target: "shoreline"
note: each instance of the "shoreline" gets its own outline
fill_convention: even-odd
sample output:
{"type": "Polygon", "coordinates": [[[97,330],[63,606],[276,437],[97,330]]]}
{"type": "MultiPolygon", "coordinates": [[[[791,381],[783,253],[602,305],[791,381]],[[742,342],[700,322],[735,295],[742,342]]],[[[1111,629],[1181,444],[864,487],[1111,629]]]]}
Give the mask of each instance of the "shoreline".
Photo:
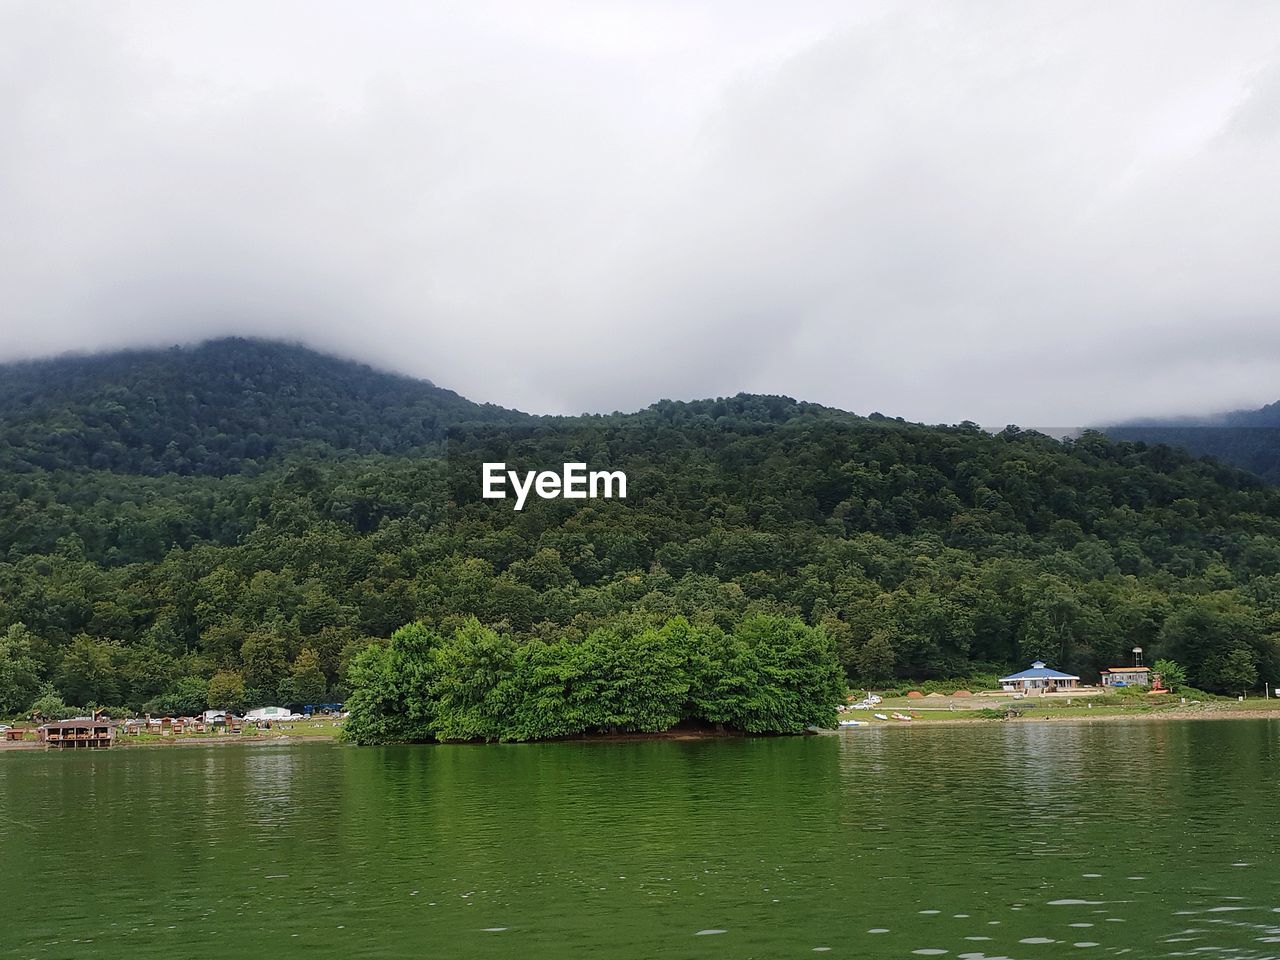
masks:
{"type": "Polygon", "coordinates": [[[317,734],[298,736],[285,734],[278,736],[243,735],[210,737],[168,737],[160,739],[133,742],[119,738],[108,748],[101,748],[96,751],[46,747],[44,743],[32,740],[10,742],[0,740],[0,752],[21,752],[78,753],[155,748],[191,748],[204,746],[269,745],[275,744],[291,745],[309,742],[337,742],[337,734],[317,734]]]}
{"type": "MultiPolygon", "coordinates": [[[[923,727],[1013,724],[1076,723],[1104,723],[1122,721],[1139,721],[1144,722],[1204,720],[1213,721],[1236,720],[1280,720],[1280,709],[1253,708],[1235,709],[1178,709],[1158,711],[1102,712],[1091,715],[1082,711],[1076,715],[1027,715],[997,719],[982,717],[942,717],[935,719],[916,718],[912,722],[890,721],[867,722],[866,729],[918,729],[923,727]]],[[[845,729],[856,731],[865,728],[855,727],[845,729]]]]}
{"type": "Polygon", "coordinates": [[[182,738],[170,737],[153,740],[131,742],[127,740],[119,740],[112,746],[127,749],[158,747],[192,747],[209,745],[216,746],[244,744],[249,745],[289,744],[313,741],[336,741],[337,735],[321,734],[302,736],[294,736],[285,734],[278,736],[248,735],[182,738]]]}
{"type": "MultiPolygon", "coordinates": [[[[912,722],[892,721],[866,721],[866,727],[814,729],[795,734],[751,734],[740,731],[705,729],[673,729],[664,731],[587,734],[535,741],[509,741],[505,745],[556,743],[606,744],[661,741],[688,742],[797,736],[828,736],[865,730],[912,729],[947,727],[1043,724],[1090,724],[1138,721],[1145,723],[1175,721],[1280,720],[1280,708],[1235,707],[1225,704],[1220,707],[1180,708],[1161,710],[1087,713],[1082,711],[1072,715],[1026,715],[999,719],[976,716],[959,717],[915,718],[912,722]]],[[[116,741],[111,749],[177,748],[278,745],[287,746],[316,742],[340,743],[341,737],[337,732],[301,735],[284,734],[276,736],[251,735],[158,739],[138,742],[116,741]]],[[[0,753],[33,751],[62,753],[36,741],[0,742],[0,753]]],[[[500,741],[451,741],[444,743],[401,743],[371,744],[366,746],[424,745],[433,746],[489,746],[500,741]]]]}

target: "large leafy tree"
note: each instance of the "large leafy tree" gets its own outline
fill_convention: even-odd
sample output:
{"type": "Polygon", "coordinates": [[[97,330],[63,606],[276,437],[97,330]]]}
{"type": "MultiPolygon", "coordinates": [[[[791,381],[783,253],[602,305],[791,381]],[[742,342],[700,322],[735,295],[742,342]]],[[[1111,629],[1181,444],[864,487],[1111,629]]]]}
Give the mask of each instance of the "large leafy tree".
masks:
{"type": "Polygon", "coordinates": [[[370,645],[356,655],[348,671],[351,693],[347,701],[350,716],[344,728],[345,735],[357,742],[425,741],[435,739],[437,715],[436,704],[431,695],[431,685],[434,678],[434,651],[442,639],[423,624],[416,623],[402,627],[394,633],[389,643],[370,645]]]}
{"type": "Polygon", "coordinates": [[[74,639],[64,654],[58,676],[58,686],[69,702],[84,705],[120,705],[123,698],[122,672],[119,666],[121,650],[118,645],[81,634],[74,639]]]}
{"type": "Polygon", "coordinates": [[[281,685],[281,698],[290,703],[313,704],[325,702],[327,691],[327,681],[321,668],[319,654],[313,649],[303,648],[290,669],[290,676],[281,685]]]}
{"type": "Polygon", "coordinates": [[[449,638],[432,649],[432,677],[429,694],[435,701],[435,736],[441,739],[471,740],[476,739],[495,740],[502,736],[510,721],[509,717],[515,705],[512,680],[515,648],[509,641],[471,617],[449,638]]]}
{"type": "Polygon", "coordinates": [[[886,632],[877,630],[856,651],[853,656],[853,661],[858,677],[871,682],[885,682],[894,675],[895,657],[893,646],[886,632]]]}
{"type": "Polygon", "coordinates": [[[289,674],[288,641],[276,630],[265,629],[254,632],[246,638],[241,648],[242,673],[246,687],[258,691],[260,696],[268,700],[275,700],[281,683],[289,674]]]}
{"type": "Polygon", "coordinates": [[[206,692],[207,705],[210,709],[236,711],[242,710],[247,705],[245,680],[239,673],[232,671],[219,671],[212,676],[207,685],[206,692]]]}

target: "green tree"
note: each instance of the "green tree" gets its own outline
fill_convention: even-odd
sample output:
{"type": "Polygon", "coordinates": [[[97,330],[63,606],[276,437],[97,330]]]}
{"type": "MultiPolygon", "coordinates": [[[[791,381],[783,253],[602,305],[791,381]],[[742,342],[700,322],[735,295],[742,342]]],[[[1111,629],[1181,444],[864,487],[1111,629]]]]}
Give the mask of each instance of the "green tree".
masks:
{"type": "Polygon", "coordinates": [[[441,641],[438,635],[420,622],[403,626],[394,633],[389,644],[374,644],[365,648],[354,657],[347,673],[352,692],[346,703],[349,713],[343,729],[344,737],[358,743],[375,743],[428,741],[436,739],[436,704],[430,693],[434,675],[434,649],[441,641]]]}
{"type": "Polygon", "coordinates": [[[1201,683],[1208,689],[1218,691],[1244,694],[1257,683],[1258,677],[1255,656],[1252,651],[1242,647],[1237,647],[1223,654],[1216,654],[1208,659],[1202,669],[1201,683]]]}
{"type": "Polygon", "coordinates": [[[747,712],[736,725],[748,732],[797,733],[810,726],[830,727],[834,725],[837,705],[845,700],[846,688],[831,639],[818,628],[807,627],[801,620],[772,616],[754,616],[741,623],[734,633],[759,663],[759,678],[753,689],[747,712]]]}
{"type": "Polygon", "coordinates": [[[659,629],[652,628],[636,631],[595,630],[575,649],[579,677],[572,694],[586,731],[654,732],[668,729],[681,722],[690,687],[687,660],[687,644],[691,629],[686,619],[676,618],[659,629]]]}
{"type": "Polygon", "coordinates": [[[316,704],[325,702],[327,687],[326,678],[321,668],[319,655],[313,648],[303,648],[291,668],[290,677],[281,684],[281,698],[290,703],[316,704]]]}
{"type": "Polygon", "coordinates": [[[148,644],[124,647],[121,652],[118,663],[125,702],[136,708],[147,701],[160,695],[174,682],[177,665],[174,657],[162,650],[148,644]]]}
{"type": "Polygon", "coordinates": [[[81,711],[77,708],[67,705],[59,695],[51,689],[47,689],[34,700],[30,708],[30,714],[33,718],[43,721],[53,721],[73,718],[81,711]]]}
{"type": "Polygon", "coordinates": [[[209,709],[236,711],[242,711],[246,704],[246,687],[244,677],[238,672],[224,670],[215,673],[208,683],[206,701],[209,709]]]}
{"type": "Polygon", "coordinates": [[[244,640],[240,653],[242,666],[241,671],[245,685],[258,691],[269,700],[276,699],[280,684],[288,675],[288,643],[280,634],[272,630],[253,632],[244,640]]]}
{"type": "Polygon", "coordinates": [[[699,629],[689,640],[690,701],[693,715],[720,728],[729,727],[744,729],[749,721],[761,673],[760,661],[741,639],[716,627],[699,629]]]}
{"type": "Polygon", "coordinates": [[[1187,671],[1175,661],[1168,659],[1157,659],[1152,666],[1152,674],[1160,677],[1164,685],[1170,690],[1175,692],[1187,685],[1187,671]]]}
{"type": "Polygon", "coordinates": [[[178,717],[187,716],[194,716],[202,712],[210,702],[210,684],[208,680],[193,676],[187,676],[179,679],[160,695],[146,702],[143,707],[144,712],[157,715],[178,717]]]}
{"type": "Polygon", "coordinates": [[[881,630],[873,633],[854,653],[853,661],[859,678],[871,682],[887,682],[893,675],[895,660],[894,650],[886,631],[881,630]]]}
{"type": "Polygon", "coordinates": [[[1026,598],[1026,614],[1019,646],[1022,659],[1026,661],[1040,660],[1062,667],[1072,664],[1076,647],[1087,642],[1089,637],[1096,631],[1098,623],[1096,613],[1085,603],[1078,590],[1062,577],[1054,575],[1041,575],[1026,598]]]}
{"type": "Polygon", "coordinates": [[[0,637],[0,716],[14,715],[23,711],[29,706],[40,690],[39,667],[31,651],[31,634],[22,623],[14,623],[0,637]]]}
{"type": "Polygon", "coordinates": [[[432,672],[431,695],[435,702],[434,730],[436,738],[444,740],[500,739],[508,730],[515,701],[513,688],[514,646],[510,641],[472,618],[432,650],[432,672]]]}
{"type": "Polygon", "coordinates": [[[117,666],[120,649],[116,644],[97,640],[81,633],[74,639],[63,655],[56,686],[70,702],[88,705],[119,705],[122,701],[121,673],[117,666]]]}

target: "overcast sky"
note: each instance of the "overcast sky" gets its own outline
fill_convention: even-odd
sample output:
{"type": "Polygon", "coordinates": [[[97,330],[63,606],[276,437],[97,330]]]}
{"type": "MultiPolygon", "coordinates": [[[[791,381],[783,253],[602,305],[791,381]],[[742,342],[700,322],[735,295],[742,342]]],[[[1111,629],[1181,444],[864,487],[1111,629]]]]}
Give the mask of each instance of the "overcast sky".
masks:
{"type": "Polygon", "coordinates": [[[636,409],[656,400],[764,391],[926,421],[1069,425],[1131,415],[1216,410],[1280,400],[1280,4],[1231,2],[748,2],[233,2],[0,0],[0,359],[123,346],[187,342],[226,333],[287,337],[429,379],[474,398],[545,413],[636,409]]]}

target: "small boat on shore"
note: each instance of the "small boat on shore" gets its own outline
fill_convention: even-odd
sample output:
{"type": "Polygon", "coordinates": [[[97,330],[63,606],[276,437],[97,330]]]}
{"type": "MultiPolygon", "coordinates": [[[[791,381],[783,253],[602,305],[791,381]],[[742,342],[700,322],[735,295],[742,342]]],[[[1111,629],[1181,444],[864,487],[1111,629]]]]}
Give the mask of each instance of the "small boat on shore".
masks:
{"type": "Polygon", "coordinates": [[[896,712],[892,714],[892,718],[896,720],[910,722],[913,718],[907,715],[900,713],[896,712]]]}
{"type": "Polygon", "coordinates": [[[888,721],[889,717],[881,713],[874,714],[876,719],[888,721]]]}
{"type": "Polygon", "coordinates": [[[866,721],[847,719],[845,720],[840,720],[838,724],[839,727],[858,727],[867,725],[866,721]]]}

